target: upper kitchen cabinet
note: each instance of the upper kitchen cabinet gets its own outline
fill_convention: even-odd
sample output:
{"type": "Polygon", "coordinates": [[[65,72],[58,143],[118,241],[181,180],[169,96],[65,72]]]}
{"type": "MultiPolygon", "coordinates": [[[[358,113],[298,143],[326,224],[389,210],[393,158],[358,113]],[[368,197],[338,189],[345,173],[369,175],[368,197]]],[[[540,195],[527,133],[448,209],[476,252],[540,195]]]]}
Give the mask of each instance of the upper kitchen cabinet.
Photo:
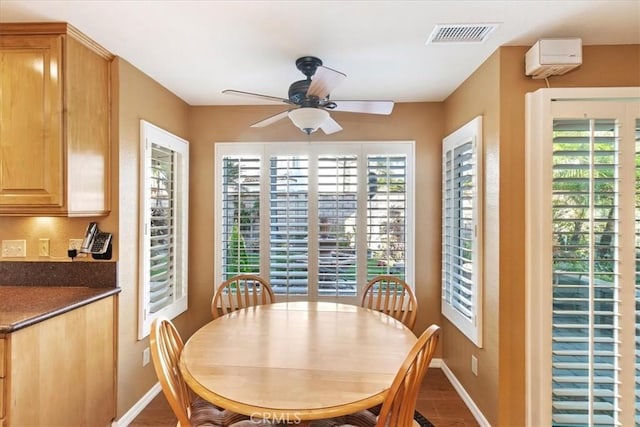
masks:
{"type": "Polygon", "coordinates": [[[110,64],[114,56],[66,23],[29,23],[11,24],[1,23],[0,28],[0,215],[92,216],[107,215],[110,209],[110,64]]]}

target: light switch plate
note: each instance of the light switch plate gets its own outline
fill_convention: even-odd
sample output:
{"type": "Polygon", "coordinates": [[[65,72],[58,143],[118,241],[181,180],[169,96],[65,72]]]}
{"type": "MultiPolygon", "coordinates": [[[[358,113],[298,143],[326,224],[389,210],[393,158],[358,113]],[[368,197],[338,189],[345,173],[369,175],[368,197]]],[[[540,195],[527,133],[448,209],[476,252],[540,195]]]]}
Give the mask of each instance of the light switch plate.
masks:
{"type": "Polygon", "coordinates": [[[7,258],[26,257],[26,240],[2,240],[2,257],[7,258]]]}
{"type": "Polygon", "coordinates": [[[50,239],[46,238],[40,238],[39,241],[38,251],[38,255],[41,257],[49,257],[50,253],[50,239]]]}

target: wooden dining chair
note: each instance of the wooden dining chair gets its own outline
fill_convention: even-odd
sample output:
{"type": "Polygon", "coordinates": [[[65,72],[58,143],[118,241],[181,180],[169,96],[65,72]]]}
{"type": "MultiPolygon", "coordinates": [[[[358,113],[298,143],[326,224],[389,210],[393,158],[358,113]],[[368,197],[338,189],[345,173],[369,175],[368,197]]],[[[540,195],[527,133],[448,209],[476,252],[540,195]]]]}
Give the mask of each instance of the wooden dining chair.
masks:
{"type": "Polygon", "coordinates": [[[173,412],[178,419],[177,426],[181,427],[198,426],[228,426],[239,427],[250,424],[241,422],[249,417],[218,407],[195,395],[189,388],[182,377],[179,367],[179,361],[183,346],[183,341],[170,319],[159,317],[152,322],[150,334],[150,349],[154,368],[164,394],[173,412]]]}
{"type": "Polygon", "coordinates": [[[414,418],[417,397],[423,380],[433,356],[439,339],[440,327],[434,324],[429,327],[418,339],[408,354],[396,375],[382,404],[375,410],[365,410],[357,413],[331,419],[312,422],[310,427],[348,427],[352,426],[363,427],[420,427],[414,418]]]}
{"type": "Polygon", "coordinates": [[[416,320],[418,304],[416,296],[405,281],[395,276],[387,275],[380,275],[375,277],[367,283],[363,290],[363,294],[361,304],[362,307],[380,311],[391,316],[404,323],[409,329],[413,329],[416,320]]]}
{"type": "Polygon", "coordinates": [[[212,300],[211,308],[211,312],[214,319],[228,313],[242,308],[259,305],[275,303],[275,295],[269,283],[264,279],[256,275],[244,274],[239,274],[225,281],[218,287],[212,300]]]}

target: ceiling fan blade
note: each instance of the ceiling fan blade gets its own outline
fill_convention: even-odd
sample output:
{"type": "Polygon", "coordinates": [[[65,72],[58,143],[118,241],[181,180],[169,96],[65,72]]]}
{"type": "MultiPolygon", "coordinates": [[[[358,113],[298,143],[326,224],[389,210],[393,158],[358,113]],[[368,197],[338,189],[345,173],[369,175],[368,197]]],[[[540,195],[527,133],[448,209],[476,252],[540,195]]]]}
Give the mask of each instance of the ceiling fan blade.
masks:
{"type": "Polygon", "coordinates": [[[290,110],[285,110],[285,111],[278,113],[260,121],[253,124],[249,127],[255,128],[258,128],[265,127],[282,119],[288,116],[288,114],[290,110]]]}
{"type": "Polygon", "coordinates": [[[334,118],[328,117],[324,123],[320,126],[320,130],[321,128],[326,135],[332,134],[340,131],[344,129],[333,119],[334,118]]]}
{"type": "Polygon", "coordinates": [[[346,74],[340,72],[323,66],[316,67],[317,68],[307,92],[307,96],[315,96],[321,99],[325,99],[331,92],[337,86],[346,78],[346,74]]]}
{"type": "Polygon", "coordinates": [[[331,102],[336,104],[335,108],[331,108],[331,111],[362,113],[388,115],[392,112],[394,105],[394,101],[364,101],[342,100],[332,100],[331,102]]]}
{"type": "Polygon", "coordinates": [[[283,102],[289,104],[294,104],[290,100],[282,98],[266,95],[258,94],[249,92],[227,89],[222,91],[223,94],[227,94],[234,95],[249,97],[258,98],[271,101],[279,102],[283,102]]]}

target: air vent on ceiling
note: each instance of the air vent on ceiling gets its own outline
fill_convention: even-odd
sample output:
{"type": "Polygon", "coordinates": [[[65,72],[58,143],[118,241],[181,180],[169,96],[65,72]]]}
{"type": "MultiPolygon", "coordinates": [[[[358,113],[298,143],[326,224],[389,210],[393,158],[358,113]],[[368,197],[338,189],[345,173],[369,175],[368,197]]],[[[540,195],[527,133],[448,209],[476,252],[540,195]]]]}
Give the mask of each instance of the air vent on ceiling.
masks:
{"type": "Polygon", "coordinates": [[[426,44],[453,43],[483,43],[493,31],[497,28],[499,24],[495,23],[493,24],[437,24],[429,37],[426,44]]]}

